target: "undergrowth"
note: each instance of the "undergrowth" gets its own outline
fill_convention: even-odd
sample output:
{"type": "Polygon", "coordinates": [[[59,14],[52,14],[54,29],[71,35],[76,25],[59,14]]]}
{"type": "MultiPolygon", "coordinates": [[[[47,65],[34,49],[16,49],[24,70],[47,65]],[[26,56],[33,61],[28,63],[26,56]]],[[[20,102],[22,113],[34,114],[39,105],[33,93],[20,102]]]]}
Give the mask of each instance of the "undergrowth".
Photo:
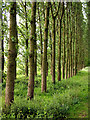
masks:
{"type": "Polygon", "coordinates": [[[5,108],[4,101],[5,103],[5,80],[4,83],[2,85],[2,92],[3,96],[2,97],[3,101],[2,110],[2,118],[40,118],[51,118],[55,119],[62,118],[66,118],[69,116],[71,108],[76,105],[80,104],[80,102],[85,101],[85,103],[88,99],[88,72],[82,71],[81,71],[75,76],[73,76],[73,77],[66,80],[65,79],[60,81],[59,83],[57,80],[55,85],[52,84],[51,78],[50,74],[47,80],[47,92],[41,93],[41,77],[39,74],[35,79],[35,86],[34,95],[34,99],[30,101],[27,100],[27,99],[28,79],[21,75],[19,75],[15,81],[14,99],[14,101],[10,108],[5,108]]]}

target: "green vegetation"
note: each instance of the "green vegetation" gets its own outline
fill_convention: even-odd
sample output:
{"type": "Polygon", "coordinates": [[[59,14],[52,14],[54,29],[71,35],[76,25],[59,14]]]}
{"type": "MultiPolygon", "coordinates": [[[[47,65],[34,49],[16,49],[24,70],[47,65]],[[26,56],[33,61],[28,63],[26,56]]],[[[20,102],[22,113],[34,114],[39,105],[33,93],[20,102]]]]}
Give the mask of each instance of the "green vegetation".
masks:
{"type": "Polygon", "coordinates": [[[60,118],[88,118],[88,76],[87,67],[86,69],[81,71],[75,76],[66,80],[65,79],[59,82],[57,80],[55,85],[53,84],[52,83],[50,74],[48,75],[47,84],[47,92],[45,93],[46,92],[41,93],[40,82],[41,84],[41,79],[40,74],[36,77],[35,82],[35,89],[34,100],[28,101],[27,100],[27,86],[28,82],[24,76],[20,75],[19,74],[17,78],[15,81],[14,100],[15,98],[13,105],[12,103],[10,110],[9,108],[5,109],[4,108],[5,84],[5,80],[3,84],[2,83],[3,92],[2,90],[3,96],[2,95],[3,103],[3,110],[2,117],[5,118],[44,118],[55,118],[53,119],[60,118]]]}
{"type": "Polygon", "coordinates": [[[15,119],[19,118],[23,119],[28,118],[33,119],[38,118],[36,119],[42,118],[40,119],[47,118],[57,119],[68,118],[88,118],[88,68],[89,64],[88,55],[89,51],[88,47],[89,41],[89,31],[90,2],[86,3],[80,2],[54,2],[56,1],[50,2],[33,2],[21,1],[17,2],[15,0],[11,2],[1,2],[2,6],[0,9],[1,13],[0,23],[2,27],[2,35],[0,41],[0,57],[1,55],[0,62],[0,67],[2,72],[0,76],[1,77],[0,81],[0,85],[2,89],[2,99],[0,99],[2,107],[1,106],[2,114],[2,118],[10,119],[11,118],[15,118],[15,119]]]}

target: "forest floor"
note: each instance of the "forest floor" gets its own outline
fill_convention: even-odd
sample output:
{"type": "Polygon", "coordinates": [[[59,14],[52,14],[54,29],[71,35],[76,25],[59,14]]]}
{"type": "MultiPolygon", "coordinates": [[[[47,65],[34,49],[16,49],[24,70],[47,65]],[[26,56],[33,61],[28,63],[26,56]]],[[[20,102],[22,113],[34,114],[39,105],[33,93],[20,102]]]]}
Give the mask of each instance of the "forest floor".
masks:
{"type": "MultiPolygon", "coordinates": [[[[90,70],[88,70],[88,67],[87,67],[79,71],[77,75],[70,78],[66,80],[65,79],[60,81],[59,83],[57,80],[55,85],[53,85],[51,79],[51,75],[49,74],[47,78],[47,92],[45,93],[41,93],[41,76],[40,72],[38,72],[38,76],[35,79],[35,80],[34,99],[31,101],[27,101],[27,90],[28,82],[24,76],[25,75],[18,74],[17,78],[15,82],[14,98],[14,102],[11,107],[11,112],[9,116],[6,118],[14,118],[15,116],[15,114],[17,114],[17,118],[20,118],[21,113],[23,119],[27,114],[27,118],[43,118],[65,118],[88,118],[88,75],[90,75],[90,70]],[[15,112],[18,111],[18,113],[15,112]],[[29,113],[28,111],[29,108],[29,113]],[[24,111],[23,109],[24,107],[24,111]],[[31,113],[31,117],[30,115],[31,113]]],[[[5,86],[6,82],[4,80],[4,82],[2,85],[2,104],[4,107],[5,99],[5,86]]],[[[4,111],[3,116],[4,119],[6,116],[4,111]]],[[[56,77],[57,79],[57,76],[56,77]]]]}
{"type": "MultiPolygon", "coordinates": [[[[69,111],[69,115],[68,118],[88,118],[88,112],[89,110],[88,110],[88,102],[90,101],[86,99],[84,99],[79,104],[74,105],[69,111]]],[[[82,79],[82,82],[84,82],[84,81],[87,82],[88,79],[90,74],[90,67],[87,67],[81,70],[80,72],[82,73],[85,73],[86,72],[87,75],[87,72],[88,72],[88,76],[84,74],[85,76],[82,76],[81,80],[82,79]],[[85,77],[86,76],[86,78],[85,77]],[[87,78],[87,79],[86,79],[87,78]]],[[[87,83],[82,83],[85,84],[86,87],[87,87],[87,83]]],[[[84,89],[83,89],[84,90],[84,89]]],[[[83,96],[82,96],[83,97],[83,96]]]]}

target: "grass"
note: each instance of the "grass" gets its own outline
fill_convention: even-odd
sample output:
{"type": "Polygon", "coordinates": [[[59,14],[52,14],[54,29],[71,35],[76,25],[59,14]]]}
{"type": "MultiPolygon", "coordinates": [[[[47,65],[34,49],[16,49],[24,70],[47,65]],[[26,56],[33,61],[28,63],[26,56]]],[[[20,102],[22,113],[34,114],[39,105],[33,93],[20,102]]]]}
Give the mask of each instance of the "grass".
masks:
{"type": "Polygon", "coordinates": [[[69,114],[68,118],[88,118],[88,102],[87,101],[84,101],[80,102],[80,103],[75,105],[69,110],[69,114]]]}
{"type": "MultiPolygon", "coordinates": [[[[31,101],[27,101],[27,88],[28,82],[24,75],[18,75],[16,80],[15,81],[15,87],[14,94],[15,92],[14,99],[15,99],[14,102],[8,115],[6,111],[3,111],[3,118],[7,117],[8,118],[14,118],[16,114],[17,118],[21,118],[26,117],[29,118],[62,118],[88,118],[88,73],[87,68],[86,68],[81,71],[75,76],[66,80],[65,79],[59,82],[57,80],[55,85],[53,85],[51,80],[51,76],[50,73],[47,79],[47,92],[45,93],[41,93],[41,76],[39,72],[38,76],[35,79],[35,80],[34,99],[31,101]],[[18,114],[17,112],[18,110],[18,114]]],[[[3,98],[3,105],[4,107],[5,97],[5,80],[2,86],[3,88],[2,94],[3,92],[2,100],[3,98]]]]}

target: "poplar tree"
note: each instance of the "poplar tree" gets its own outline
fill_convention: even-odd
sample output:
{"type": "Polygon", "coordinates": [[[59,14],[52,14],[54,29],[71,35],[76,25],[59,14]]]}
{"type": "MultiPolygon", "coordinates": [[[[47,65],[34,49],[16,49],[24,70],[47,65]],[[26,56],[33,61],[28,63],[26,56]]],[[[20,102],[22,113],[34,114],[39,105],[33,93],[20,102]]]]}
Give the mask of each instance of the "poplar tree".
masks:
{"type": "MultiPolygon", "coordinates": [[[[0,57],[1,59],[1,63],[0,61],[1,65],[0,64],[1,67],[1,72],[2,70],[1,75],[2,73],[1,77],[0,81],[1,80],[0,82],[4,83],[3,82],[4,67],[4,37],[3,24],[3,17],[2,13],[3,11],[1,6],[0,7],[0,24],[1,28],[2,28],[0,32],[2,34],[0,36],[2,36],[0,42],[1,40],[0,46],[1,44],[1,53],[2,53],[0,57]]],[[[0,3],[1,4],[2,6],[2,3],[0,3]]]]}
{"type": "Polygon", "coordinates": [[[72,77],[72,1],[70,4],[71,9],[70,10],[70,16],[71,14],[70,19],[70,77],[72,77]]]}
{"type": "Polygon", "coordinates": [[[55,24],[56,22],[55,21],[59,11],[60,5],[59,3],[58,7],[58,11],[55,6],[55,2],[53,2],[53,5],[51,3],[51,7],[52,21],[52,81],[55,85],[55,52],[56,38],[56,32],[55,29],[56,31],[55,24]],[[55,13],[54,14],[53,7],[54,5],[55,9],[55,13]]]}
{"type": "MultiPolygon", "coordinates": [[[[25,0],[25,21],[26,33],[26,52],[27,54],[28,48],[28,29],[27,16],[27,2],[25,0]]],[[[28,56],[26,53],[25,65],[25,75],[28,76],[28,56]]]]}
{"type": "MultiPolygon", "coordinates": [[[[90,0],[87,4],[88,10],[87,16],[88,20],[88,34],[87,32],[88,38],[88,46],[90,46],[90,41],[89,43],[90,37],[90,0]]],[[[88,60],[88,65],[90,65],[90,54],[88,51],[88,60]]],[[[88,50],[89,51],[90,51],[90,47],[88,47],[88,50]]]]}
{"type": "Polygon", "coordinates": [[[74,75],[75,69],[75,3],[73,3],[72,12],[72,19],[73,17],[72,21],[73,25],[72,23],[72,77],[74,75]]]}
{"type": "Polygon", "coordinates": [[[66,15],[64,11],[63,20],[63,53],[62,66],[62,77],[64,80],[65,76],[65,56],[66,58],[65,47],[66,47],[65,44],[65,15],[66,15]]]}
{"type": "Polygon", "coordinates": [[[69,37],[68,46],[68,57],[69,55],[68,60],[68,78],[70,78],[70,54],[71,56],[70,52],[71,54],[71,50],[70,46],[71,48],[70,43],[70,38],[71,40],[70,31],[70,21],[71,23],[70,18],[71,17],[70,10],[70,1],[68,4],[68,11],[69,15],[68,13],[69,18],[68,21],[69,19],[68,24],[68,33],[69,37]]]}
{"type": "Polygon", "coordinates": [[[69,24],[68,21],[69,17],[68,13],[69,15],[68,11],[69,7],[68,9],[68,1],[67,3],[67,13],[66,11],[67,15],[67,19],[66,17],[67,26],[66,24],[67,28],[67,46],[66,59],[66,72],[65,79],[69,78],[68,77],[68,64],[69,52],[69,31],[68,24],[69,24]]]}
{"type": "Polygon", "coordinates": [[[36,32],[36,26],[35,28],[36,24],[35,26],[36,22],[36,2],[32,2],[31,15],[31,31],[30,44],[30,50],[29,59],[30,69],[29,67],[30,71],[29,75],[28,88],[27,99],[31,99],[30,100],[34,97],[34,69],[35,71],[34,66],[34,49],[35,45],[34,45],[36,38],[36,34],[35,36],[36,32]]]}
{"type": "Polygon", "coordinates": [[[76,2],[76,6],[75,17],[75,76],[77,74],[77,70],[78,58],[78,20],[77,13],[78,15],[78,11],[77,7],[78,9],[77,5],[78,5],[76,2]]]}
{"type": "Polygon", "coordinates": [[[38,13],[39,23],[40,35],[40,45],[41,49],[40,47],[41,51],[41,75],[42,73],[42,56],[43,52],[42,41],[42,33],[41,20],[40,15],[40,11],[39,4],[41,3],[38,3],[38,13]]]}
{"type": "MultiPolygon", "coordinates": [[[[0,83],[2,83],[2,38],[0,37],[0,79],[0,83]]],[[[2,5],[0,1],[0,28],[2,27],[2,5]]],[[[1,37],[2,35],[2,33],[1,28],[0,30],[0,35],[1,37]]],[[[1,93],[1,88],[0,91],[1,93]]]]}
{"type": "Polygon", "coordinates": [[[50,3],[48,1],[45,11],[45,25],[44,38],[43,51],[43,55],[42,68],[42,78],[41,89],[42,93],[44,90],[46,93],[46,78],[47,74],[46,76],[47,68],[47,49],[48,35],[48,31],[49,17],[49,7],[50,3]]]}
{"type": "Polygon", "coordinates": [[[62,28],[62,20],[64,13],[64,2],[60,5],[62,5],[61,10],[60,9],[61,14],[58,14],[59,24],[59,35],[58,48],[58,81],[61,81],[61,40],[62,36],[61,32],[62,28]]]}
{"type": "Polygon", "coordinates": [[[16,69],[15,71],[16,67],[15,65],[16,65],[17,48],[17,30],[16,26],[17,28],[16,21],[16,2],[12,2],[10,8],[10,33],[8,45],[8,61],[7,74],[6,87],[5,100],[5,104],[8,105],[9,105],[13,102],[14,98],[14,85],[15,75],[16,69]]]}

